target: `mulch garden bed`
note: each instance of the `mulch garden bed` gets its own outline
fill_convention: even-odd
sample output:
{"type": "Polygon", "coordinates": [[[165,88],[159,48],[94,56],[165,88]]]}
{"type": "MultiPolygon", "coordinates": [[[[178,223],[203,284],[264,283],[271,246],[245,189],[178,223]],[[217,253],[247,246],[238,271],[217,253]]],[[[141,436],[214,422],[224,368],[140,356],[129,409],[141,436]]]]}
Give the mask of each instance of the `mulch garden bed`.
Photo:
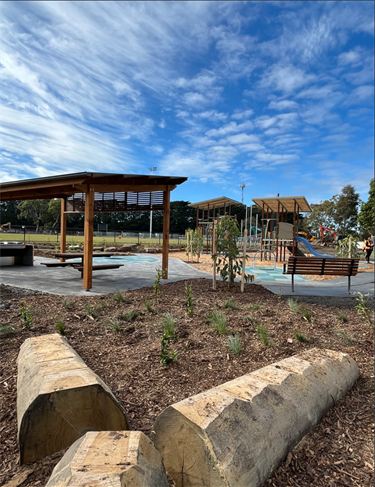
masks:
{"type": "Polygon", "coordinates": [[[0,393],[1,401],[0,485],[44,486],[64,451],[40,461],[20,467],[18,461],[16,396],[17,358],[20,346],[26,338],[56,332],[56,322],[62,324],[68,341],[92,370],[101,377],[127,411],[132,429],[149,433],[158,414],[171,404],[282,359],[314,347],[331,349],[349,353],[359,365],[361,376],[350,392],[326,414],[320,422],[287,457],[265,485],[276,487],[286,486],[309,487],[373,486],[374,482],[374,410],[374,329],[359,316],[356,308],[325,300],[301,304],[309,313],[293,312],[285,298],[273,294],[261,286],[247,284],[242,295],[238,286],[229,289],[221,282],[217,283],[218,290],[212,291],[210,280],[199,279],[161,285],[162,295],[156,300],[152,287],[104,296],[61,296],[39,293],[0,285],[1,335],[0,393]],[[178,351],[177,360],[164,367],[160,362],[163,315],[171,312],[176,321],[175,340],[171,342],[171,349],[178,351]],[[216,334],[206,319],[213,309],[226,313],[227,334],[239,334],[242,345],[241,355],[235,356],[227,346],[228,336],[216,334]],[[186,311],[185,282],[192,285],[195,300],[193,316],[186,311]],[[22,301],[33,318],[31,331],[23,328],[20,311],[22,301]],[[266,331],[270,344],[266,346],[257,331],[260,324],[266,331]],[[302,335],[307,341],[296,340],[296,332],[302,335]],[[136,310],[136,316],[130,319],[128,311],[136,310]],[[152,310],[147,311],[145,303],[147,299],[152,310]],[[228,307],[228,300],[238,308],[228,307]],[[120,331],[114,331],[118,324],[120,331]]]}

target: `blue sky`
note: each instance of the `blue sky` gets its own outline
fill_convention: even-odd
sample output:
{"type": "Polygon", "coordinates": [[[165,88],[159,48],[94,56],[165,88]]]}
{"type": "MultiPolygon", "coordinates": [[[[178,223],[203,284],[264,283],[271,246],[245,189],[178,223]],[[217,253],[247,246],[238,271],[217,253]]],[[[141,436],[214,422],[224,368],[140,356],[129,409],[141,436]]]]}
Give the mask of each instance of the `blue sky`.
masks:
{"type": "Polygon", "coordinates": [[[186,176],[190,179],[172,193],[172,200],[199,201],[224,195],[241,201],[240,183],[245,183],[244,202],[250,204],[252,197],[304,195],[310,203],[317,203],[338,193],[346,183],[354,185],[363,200],[367,200],[370,180],[374,173],[374,2],[55,2],[39,2],[1,2],[1,115],[1,180],[5,181],[83,171],[150,174],[149,167],[158,167],[156,174],[186,176]]]}

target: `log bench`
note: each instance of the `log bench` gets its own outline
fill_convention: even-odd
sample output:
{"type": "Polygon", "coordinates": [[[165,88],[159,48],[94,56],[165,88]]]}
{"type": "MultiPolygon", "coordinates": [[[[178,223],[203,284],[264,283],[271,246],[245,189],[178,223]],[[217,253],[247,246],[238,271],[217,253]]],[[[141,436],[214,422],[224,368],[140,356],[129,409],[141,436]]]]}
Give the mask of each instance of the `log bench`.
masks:
{"type": "Polygon", "coordinates": [[[339,276],[348,276],[348,292],[350,292],[350,277],[358,274],[359,259],[343,258],[325,258],[309,257],[291,256],[289,259],[287,264],[284,264],[283,270],[283,274],[287,274],[292,276],[292,292],[294,292],[294,275],[316,275],[339,276]]]}

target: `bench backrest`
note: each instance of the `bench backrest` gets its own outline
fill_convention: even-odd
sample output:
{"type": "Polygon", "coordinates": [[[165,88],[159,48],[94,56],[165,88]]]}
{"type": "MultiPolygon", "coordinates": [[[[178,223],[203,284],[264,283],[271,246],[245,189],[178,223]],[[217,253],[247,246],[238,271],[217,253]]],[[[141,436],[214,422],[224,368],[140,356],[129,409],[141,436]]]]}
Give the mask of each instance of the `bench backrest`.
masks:
{"type": "Polygon", "coordinates": [[[305,257],[295,257],[291,256],[288,261],[288,267],[286,273],[289,274],[312,275],[326,275],[349,276],[354,276],[358,273],[359,259],[341,258],[327,258],[305,257]]]}

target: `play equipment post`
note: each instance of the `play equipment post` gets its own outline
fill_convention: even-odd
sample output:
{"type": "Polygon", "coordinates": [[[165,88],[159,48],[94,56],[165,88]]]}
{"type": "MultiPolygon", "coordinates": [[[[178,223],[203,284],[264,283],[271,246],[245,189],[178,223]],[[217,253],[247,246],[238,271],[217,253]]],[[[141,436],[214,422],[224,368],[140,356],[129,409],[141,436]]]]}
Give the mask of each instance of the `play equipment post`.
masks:
{"type": "Polygon", "coordinates": [[[247,227],[244,232],[243,249],[243,259],[242,266],[241,285],[241,291],[243,294],[244,290],[244,286],[245,272],[246,261],[247,243],[247,227]]]}

